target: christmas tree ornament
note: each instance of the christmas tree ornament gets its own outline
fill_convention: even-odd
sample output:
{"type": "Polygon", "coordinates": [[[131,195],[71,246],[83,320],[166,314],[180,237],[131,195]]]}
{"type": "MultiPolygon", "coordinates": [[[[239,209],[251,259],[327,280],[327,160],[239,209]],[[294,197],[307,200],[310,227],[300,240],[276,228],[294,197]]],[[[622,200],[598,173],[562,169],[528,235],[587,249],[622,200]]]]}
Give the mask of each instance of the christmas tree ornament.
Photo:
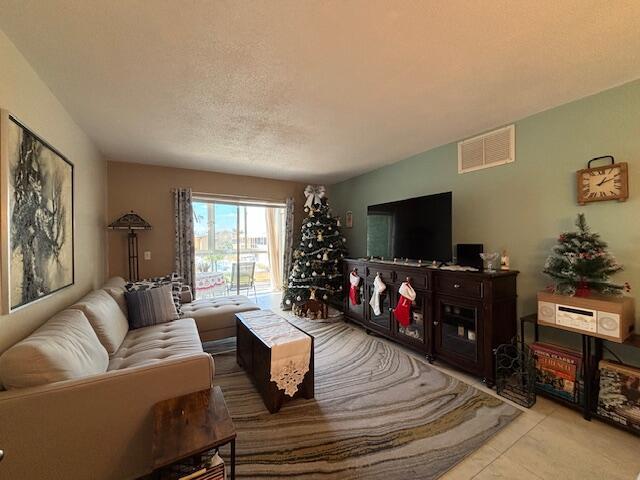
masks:
{"type": "MultiPolygon", "coordinates": [[[[326,252],[325,252],[322,257],[323,261],[328,261],[329,259],[328,253],[326,252]]],[[[318,258],[320,258],[320,255],[318,255],[318,258]]]]}
{"type": "Polygon", "coordinates": [[[314,245],[310,242],[308,245],[309,248],[312,248],[313,246],[314,245]]]}
{"type": "Polygon", "coordinates": [[[296,301],[301,301],[302,298],[299,296],[297,296],[296,299],[296,301]]]}
{"type": "Polygon", "coordinates": [[[317,254],[317,258],[319,259],[323,258],[321,254],[317,254]]]}
{"type": "Polygon", "coordinates": [[[301,278],[305,278],[305,274],[303,272],[301,275],[301,278]]]}
{"type": "Polygon", "coordinates": [[[552,253],[546,260],[543,272],[550,276],[555,284],[552,289],[554,293],[565,295],[588,296],[593,292],[605,295],[617,295],[629,290],[628,284],[619,285],[609,282],[610,276],[622,270],[622,266],[618,264],[614,256],[607,251],[608,244],[603,241],[597,233],[592,233],[586,223],[584,214],[579,214],[576,223],[579,231],[562,233],[558,239],[558,244],[553,248],[552,253]]]}
{"type": "Polygon", "coordinates": [[[318,233],[317,237],[317,241],[320,242],[324,241],[323,240],[323,238],[322,233],[318,233]]]}
{"type": "Polygon", "coordinates": [[[312,273],[313,278],[314,277],[318,275],[317,274],[314,270],[312,273]]]}
{"type": "Polygon", "coordinates": [[[396,307],[393,311],[394,316],[400,325],[404,327],[408,327],[410,323],[410,311],[412,303],[416,300],[416,293],[409,282],[403,282],[399,289],[399,298],[396,307]]]}
{"type": "Polygon", "coordinates": [[[306,265],[308,268],[310,266],[310,262],[306,262],[305,266],[306,265]]]}
{"type": "Polygon", "coordinates": [[[326,187],[321,185],[307,185],[304,190],[304,194],[306,198],[305,207],[314,208],[314,205],[323,205],[323,200],[326,195],[326,187]]]}
{"type": "Polygon", "coordinates": [[[291,303],[291,300],[290,299],[286,299],[285,303],[288,305],[292,304],[291,303]]]}
{"type": "Polygon", "coordinates": [[[333,248],[333,244],[331,244],[333,243],[329,244],[329,248],[333,248]]]}
{"type": "Polygon", "coordinates": [[[328,298],[327,294],[324,294],[322,298],[324,299],[322,300],[327,300],[328,298]]]}
{"type": "Polygon", "coordinates": [[[331,231],[332,229],[332,227],[330,226],[328,226],[328,230],[331,231]]]}

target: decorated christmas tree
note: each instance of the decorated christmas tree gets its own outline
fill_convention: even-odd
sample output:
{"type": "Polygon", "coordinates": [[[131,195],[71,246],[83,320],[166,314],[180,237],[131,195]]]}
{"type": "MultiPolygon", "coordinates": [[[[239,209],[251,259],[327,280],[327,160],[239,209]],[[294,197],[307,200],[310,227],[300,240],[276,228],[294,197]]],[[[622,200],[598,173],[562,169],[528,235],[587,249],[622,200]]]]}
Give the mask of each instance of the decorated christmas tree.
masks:
{"type": "MultiPolygon", "coordinates": [[[[311,304],[326,306],[331,300],[342,299],[343,292],[341,268],[341,262],[345,254],[345,240],[341,235],[339,229],[340,225],[338,219],[332,216],[326,197],[326,189],[322,186],[316,186],[308,185],[305,190],[306,201],[304,209],[306,216],[303,221],[301,231],[301,239],[298,247],[293,253],[293,261],[287,285],[284,290],[282,303],[284,309],[293,309],[295,314],[308,315],[307,312],[316,310],[311,304]]],[[[317,316],[326,317],[326,307],[325,313],[317,316]]]]}
{"type": "Polygon", "coordinates": [[[608,295],[616,295],[629,290],[629,284],[620,285],[609,282],[610,276],[622,270],[622,266],[616,262],[616,258],[607,251],[607,243],[600,239],[599,234],[591,232],[586,223],[584,214],[579,214],[576,223],[579,231],[562,233],[558,239],[558,243],[553,249],[545,264],[544,272],[554,280],[555,284],[553,288],[555,293],[580,296],[587,296],[592,292],[608,295]]]}

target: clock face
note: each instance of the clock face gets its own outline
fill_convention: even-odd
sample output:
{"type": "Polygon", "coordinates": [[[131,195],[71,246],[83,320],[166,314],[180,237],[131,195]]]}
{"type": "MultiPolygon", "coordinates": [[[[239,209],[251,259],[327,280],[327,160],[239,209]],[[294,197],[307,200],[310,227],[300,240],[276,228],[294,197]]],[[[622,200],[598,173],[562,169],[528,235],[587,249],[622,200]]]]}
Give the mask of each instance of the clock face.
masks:
{"type": "Polygon", "coordinates": [[[597,169],[592,169],[583,173],[581,186],[583,198],[587,200],[614,199],[619,198],[622,192],[623,184],[622,172],[620,166],[612,165],[614,166],[597,169]]]}

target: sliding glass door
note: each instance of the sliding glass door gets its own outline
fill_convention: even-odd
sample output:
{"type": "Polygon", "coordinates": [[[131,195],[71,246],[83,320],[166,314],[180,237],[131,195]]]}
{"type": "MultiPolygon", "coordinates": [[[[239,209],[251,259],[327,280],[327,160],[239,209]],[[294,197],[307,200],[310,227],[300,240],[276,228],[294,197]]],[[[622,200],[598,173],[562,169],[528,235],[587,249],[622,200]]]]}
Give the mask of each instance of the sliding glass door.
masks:
{"type": "Polygon", "coordinates": [[[194,242],[196,253],[196,298],[209,298],[241,294],[255,297],[262,293],[270,293],[278,290],[282,284],[282,251],[284,238],[284,207],[268,205],[217,201],[205,199],[195,199],[194,204],[195,221],[194,242]]]}

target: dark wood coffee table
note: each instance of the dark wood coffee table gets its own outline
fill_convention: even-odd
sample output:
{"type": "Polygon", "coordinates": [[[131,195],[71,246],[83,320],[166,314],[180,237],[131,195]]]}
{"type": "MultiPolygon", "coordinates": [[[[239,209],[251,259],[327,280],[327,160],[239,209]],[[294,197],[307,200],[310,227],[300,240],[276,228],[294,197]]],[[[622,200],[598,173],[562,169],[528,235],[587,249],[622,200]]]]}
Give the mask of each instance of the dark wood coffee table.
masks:
{"type": "MultiPolygon", "coordinates": [[[[240,313],[236,314],[236,323],[237,345],[236,351],[237,363],[246,370],[263,399],[265,405],[271,414],[279,411],[286,398],[292,398],[287,396],[283,390],[279,389],[275,382],[271,381],[271,348],[261,340],[245,322],[247,318],[260,312],[265,313],[265,311],[257,311],[240,313]]],[[[308,371],[304,376],[293,398],[301,397],[308,399],[314,398],[314,338],[294,325],[289,324],[311,339],[311,352],[308,371]]],[[[266,312],[275,315],[278,315],[272,312],[266,312]]]]}
{"type": "Polygon", "coordinates": [[[226,406],[222,391],[218,385],[211,389],[197,392],[159,402],[154,406],[153,413],[154,421],[153,450],[154,472],[173,463],[190,458],[226,444],[230,442],[231,454],[230,479],[235,480],[235,448],[236,430],[226,406]]]}

